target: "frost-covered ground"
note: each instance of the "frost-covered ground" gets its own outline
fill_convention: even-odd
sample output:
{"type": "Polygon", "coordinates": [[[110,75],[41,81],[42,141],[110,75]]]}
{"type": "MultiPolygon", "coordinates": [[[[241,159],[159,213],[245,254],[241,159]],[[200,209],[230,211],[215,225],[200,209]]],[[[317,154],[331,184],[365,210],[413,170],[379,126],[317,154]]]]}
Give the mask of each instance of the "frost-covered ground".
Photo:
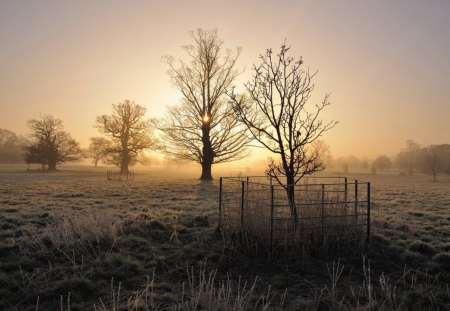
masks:
{"type": "MultiPolygon", "coordinates": [[[[373,238],[369,247],[353,252],[310,257],[287,265],[274,265],[242,256],[234,246],[224,243],[221,234],[216,230],[218,219],[218,182],[202,183],[193,176],[168,174],[162,170],[136,173],[135,181],[107,181],[105,169],[64,169],[52,174],[24,171],[23,167],[2,167],[0,173],[0,305],[7,310],[36,310],[58,309],[62,298],[65,306],[71,304],[71,310],[84,309],[91,310],[95,304],[112,310],[117,300],[111,298],[111,287],[116,293],[121,282],[120,303],[125,308],[129,296],[142,310],[174,307],[183,300],[184,305],[178,307],[185,310],[195,309],[192,302],[195,294],[182,294],[183,282],[188,282],[187,267],[208,272],[217,268],[216,287],[229,275],[233,296],[237,296],[238,278],[253,284],[255,277],[259,277],[249,302],[252,306],[271,286],[272,307],[280,307],[282,296],[286,291],[283,308],[288,310],[311,309],[353,309],[359,305],[379,309],[401,309],[416,308],[444,310],[450,306],[450,178],[441,176],[439,182],[433,183],[430,176],[368,175],[358,174],[349,177],[372,182],[372,200],[373,238]],[[153,300],[139,299],[134,292],[139,289],[153,300]],[[148,275],[153,281],[151,288],[145,288],[148,275]],[[343,268],[341,275],[333,274],[333,260],[335,264],[335,272],[343,268]]],[[[227,310],[229,305],[218,297],[212,305],[227,310]]],[[[201,292],[196,283],[190,286],[197,294],[201,292]]],[[[210,309],[202,299],[200,310],[210,309]]]]}

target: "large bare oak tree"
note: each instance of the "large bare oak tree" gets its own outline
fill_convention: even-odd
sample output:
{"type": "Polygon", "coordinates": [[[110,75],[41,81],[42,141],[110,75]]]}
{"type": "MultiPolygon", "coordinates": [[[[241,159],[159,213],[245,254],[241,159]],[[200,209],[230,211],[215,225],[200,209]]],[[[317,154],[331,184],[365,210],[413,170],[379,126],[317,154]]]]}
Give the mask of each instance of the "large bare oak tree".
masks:
{"type": "Polygon", "coordinates": [[[222,40],[218,38],[217,31],[211,31],[199,29],[189,33],[194,43],[183,47],[189,59],[188,63],[182,60],[176,63],[175,58],[168,56],[162,58],[170,67],[168,73],[174,86],[181,94],[181,103],[177,106],[169,108],[166,118],[157,124],[162,131],[166,141],[165,152],[179,159],[197,162],[202,166],[201,180],[212,180],[212,174],[211,169],[213,164],[228,162],[239,159],[246,155],[245,147],[248,142],[248,137],[236,118],[231,105],[224,96],[226,88],[230,86],[239,73],[235,66],[240,53],[239,47],[234,52],[228,49],[224,50],[222,40]]]}
{"type": "Polygon", "coordinates": [[[231,91],[230,96],[239,119],[247,127],[253,138],[268,150],[277,155],[277,159],[271,159],[266,173],[277,180],[286,190],[292,215],[296,227],[298,214],[295,202],[295,185],[305,176],[324,169],[318,148],[314,148],[313,142],[317,141],[322,134],[335,126],[337,122],[333,121],[325,123],[318,117],[324,108],[329,105],[328,95],[311,109],[308,106],[311,95],[314,89],[313,79],[316,74],[303,69],[303,62],[301,58],[297,59],[288,56],[289,47],[283,44],[278,54],[274,54],[270,48],[260,58],[262,62],[258,65],[254,65],[252,79],[245,84],[245,94],[238,95],[231,91]]]}
{"type": "Polygon", "coordinates": [[[32,142],[25,147],[25,151],[24,160],[28,163],[37,163],[43,166],[48,165],[48,171],[55,171],[57,165],[65,162],[78,160],[81,156],[81,150],[78,143],[68,133],[63,130],[63,122],[59,119],[57,119],[50,115],[44,115],[39,119],[33,119],[27,122],[31,132],[32,142]]]}
{"type": "Polygon", "coordinates": [[[127,174],[130,164],[136,162],[146,149],[157,149],[157,140],[152,136],[150,120],[145,118],[146,108],[126,99],[124,102],[112,105],[113,111],[111,115],[102,115],[97,117],[96,124],[97,128],[111,140],[111,145],[106,148],[107,157],[109,162],[120,166],[121,174],[127,174]]]}

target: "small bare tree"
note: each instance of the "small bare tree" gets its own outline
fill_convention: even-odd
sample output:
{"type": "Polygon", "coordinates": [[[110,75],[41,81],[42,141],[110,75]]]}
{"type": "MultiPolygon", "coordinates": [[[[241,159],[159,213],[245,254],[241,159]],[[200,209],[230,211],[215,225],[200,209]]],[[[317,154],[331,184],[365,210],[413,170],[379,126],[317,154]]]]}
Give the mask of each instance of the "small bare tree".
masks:
{"type": "Polygon", "coordinates": [[[231,84],[239,73],[235,67],[240,51],[239,47],[234,53],[230,50],[223,51],[223,41],[217,37],[217,31],[198,30],[189,34],[195,43],[183,47],[191,62],[180,61],[177,65],[173,57],[167,56],[162,59],[171,67],[168,73],[175,88],[179,90],[182,96],[180,105],[169,109],[166,118],[157,125],[162,131],[166,144],[165,149],[166,153],[179,159],[197,162],[202,166],[201,180],[212,180],[211,168],[213,164],[228,162],[242,158],[246,153],[244,148],[249,141],[244,130],[235,117],[232,107],[224,97],[224,92],[231,84]]]}
{"type": "Polygon", "coordinates": [[[312,80],[316,74],[302,68],[302,59],[295,60],[287,55],[290,48],[283,43],[279,53],[275,56],[270,48],[260,58],[262,64],[253,66],[253,78],[245,84],[246,93],[239,96],[232,91],[230,95],[232,103],[240,121],[244,123],[255,140],[268,150],[277,155],[279,159],[271,159],[266,173],[277,180],[286,190],[293,220],[296,228],[298,215],[295,199],[295,186],[305,175],[309,175],[324,168],[320,158],[319,148],[313,148],[312,143],[319,139],[324,132],[334,127],[338,122],[332,121],[325,123],[318,117],[325,107],[329,105],[328,95],[311,111],[307,110],[307,105],[314,88],[312,80]]]}
{"type": "Polygon", "coordinates": [[[106,162],[105,160],[107,159],[108,153],[111,149],[111,141],[104,137],[91,137],[90,140],[90,144],[88,148],[86,153],[88,157],[92,159],[95,167],[97,167],[99,162],[102,161],[106,162]]]}
{"type": "Polygon", "coordinates": [[[402,170],[406,170],[411,177],[416,169],[420,169],[421,151],[421,145],[410,139],[406,141],[406,146],[396,155],[395,162],[396,166],[402,170]]]}
{"type": "Polygon", "coordinates": [[[421,163],[422,168],[421,168],[424,173],[428,173],[432,174],[434,183],[437,181],[437,175],[441,173],[450,173],[450,145],[446,144],[441,145],[432,145],[425,147],[421,149],[421,163]]]}
{"type": "Polygon", "coordinates": [[[145,119],[146,108],[136,104],[130,100],[126,100],[122,103],[112,105],[113,111],[111,115],[102,115],[97,117],[96,125],[99,130],[111,139],[111,145],[107,150],[108,162],[120,165],[121,173],[126,175],[130,163],[136,162],[146,149],[157,149],[157,142],[151,133],[151,125],[150,120],[145,119]]]}

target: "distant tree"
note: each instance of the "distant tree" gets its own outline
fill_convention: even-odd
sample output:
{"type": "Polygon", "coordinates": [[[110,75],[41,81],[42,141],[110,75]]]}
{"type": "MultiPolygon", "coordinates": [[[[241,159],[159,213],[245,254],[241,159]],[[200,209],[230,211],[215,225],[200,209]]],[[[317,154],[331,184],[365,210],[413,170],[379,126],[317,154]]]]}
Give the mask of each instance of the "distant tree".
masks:
{"type": "Polygon", "coordinates": [[[271,49],[267,49],[266,53],[260,56],[261,64],[253,66],[253,78],[245,84],[246,94],[238,96],[233,91],[230,95],[238,118],[247,128],[254,139],[271,152],[277,155],[277,159],[271,159],[266,174],[273,177],[285,188],[287,195],[295,227],[297,227],[298,215],[295,200],[295,185],[306,175],[322,170],[324,167],[320,157],[320,149],[313,145],[324,133],[335,126],[337,122],[333,121],[325,123],[318,117],[324,108],[329,105],[328,95],[312,109],[308,110],[308,101],[314,89],[313,79],[316,73],[310,74],[309,70],[304,70],[302,66],[303,62],[301,58],[296,60],[288,55],[289,47],[284,43],[278,54],[274,55],[271,49]]]}
{"type": "Polygon", "coordinates": [[[345,174],[349,173],[350,169],[349,161],[348,161],[347,157],[346,157],[341,156],[336,159],[334,164],[335,166],[339,171],[342,170],[344,174],[345,174]]]}
{"type": "Polygon", "coordinates": [[[378,171],[382,171],[384,170],[391,169],[393,166],[393,164],[391,160],[388,156],[384,155],[379,155],[372,163],[372,171],[374,174],[378,171]]]}
{"type": "Polygon", "coordinates": [[[422,161],[422,170],[424,173],[428,173],[432,174],[434,183],[437,181],[437,175],[441,173],[448,172],[450,165],[450,145],[430,145],[432,146],[425,147],[421,149],[422,161]]]}
{"type": "Polygon", "coordinates": [[[46,147],[44,143],[39,141],[38,141],[33,144],[28,145],[24,147],[25,152],[23,156],[23,160],[27,163],[28,167],[31,164],[39,164],[42,166],[42,170],[44,173],[46,165],[48,165],[48,159],[46,155],[46,147]]]}
{"type": "Polygon", "coordinates": [[[366,158],[364,158],[360,160],[360,166],[363,171],[367,171],[370,167],[370,164],[368,159],[366,158]]]}
{"type": "Polygon", "coordinates": [[[158,149],[157,141],[152,134],[151,121],[145,118],[146,110],[143,106],[138,105],[131,101],[126,100],[122,103],[112,105],[113,111],[111,115],[102,115],[97,117],[96,122],[96,127],[110,139],[110,145],[106,150],[106,157],[108,162],[120,166],[121,174],[126,174],[129,169],[129,165],[139,161],[139,157],[143,155],[144,151],[148,149],[158,149]]]}
{"type": "Polygon", "coordinates": [[[361,161],[357,156],[353,155],[351,155],[346,158],[346,162],[349,168],[351,168],[352,171],[356,171],[360,169],[361,169],[362,163],[361,165],[361,161]]]}
{"type": "Polygon", "coordinates": [[[107,156],[109,151],[111,147],[111,143],[110,140],[109,140],[104,137],[91,137],[90,140],[90,144],[87,150],[86,155],[87,157],[92,159],[93,161],[94,166],[97,167],[99,162],[102,161],[106,162],[107,156]]]}
{"type": "Polygon", "coordinates": [[[442,172],[445,174],[449,174],[450,176],[450,144],[443,144],[445,145],[440,145],[440,148],[442,148],[443,167],[442,172]]]}
{"type": "Polygon", "coordinates": [[[415,170],[420,168],[421,148],[419,144],[412,140],[407,140],[405,148],[398,153],[395,158],[395,164],[399,169],[407,171],[409,175],[413,176],[414,170],[415,170]]]}
{"type": "Polygon", "coordinates": [[[202,165],[201,180],[212,180],[212,165],[241,159],[247,154],[245,147],[249,140],[245,132],[236,119],[232,107],[224,97],[224,92],[236,78],[239,73],[235,66],[240,53],[239,47],[234,53],[230,50],[223,50],[223,41],[217,37],[217,32],[200,29],[190,33],[194,45],[187,45],[183,47],[189,58],[189,62],[181,61],[177,65],[173,57],[167,56],[162,59],[171,67],[168,73],[175,88],[179,90],[182,96],[180,105],[169,109],[166,118],[157,125],[162,131],[166,145],[164,149],[166,153],[178,159],[196,162],[202,165]]]}
{"type": "Polygon", "coordinates": [[[26,139],[17,135],[13,132],[5,129],[0,128],[0,163],[21,163],[23,160],[23,150],[27,143],[26,139]]]}
{"type": "Polygon", "coordinates": [[[330,147],[324,140],[318,139],[311,143],[311,148],[317,151],[318,155],[318,162],[321,162],[324,169],[325,168],[329,166],[327,165],[332,165],[334,160],[331,151],[330,147]]]}
{"type": "Polygon", "coordinates": [[[63,124],[61,120],[57,119],[50,115],[44,115],[39,119],[33,119],[27,122],[31,132],[32,142],[25,147],[25,152],[24,159],[28,164],[33,163],[38,163],[42,165],[48,165],[48,170],[52,171],[56,170],[56,166],[62,163],[77,160],[81,157],[81,150],[78,143],[68,133],[63,130],[63,124]]]}

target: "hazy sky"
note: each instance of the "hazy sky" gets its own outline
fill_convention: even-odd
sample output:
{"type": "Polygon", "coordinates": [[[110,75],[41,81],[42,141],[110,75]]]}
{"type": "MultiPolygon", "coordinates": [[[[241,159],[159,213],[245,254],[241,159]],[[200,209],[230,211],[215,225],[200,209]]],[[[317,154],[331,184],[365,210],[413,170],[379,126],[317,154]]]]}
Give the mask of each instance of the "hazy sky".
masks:
{"type": "Polygon", "coordinates": [[[408,138],[423,144],[450,143],[450,1],[246,1],[10,1],[0,0],[0,126],[20,134],[27,134],[26,121],[42,113],[51,114],[63,120],[67,130],[86,147],[89,137],[99,135],[93,126],[96,116],[111,112],[111,104],[130,99],[147,108],[150,116],[163,116],[167,106],[177,104],[179,95],[171,85],[166,72],[168,66],[161,62],[162,55],[183,56],[180,46],[189,43],[188,31],[198,28],[217,28],[227,47],[244,47],[238,66],[247,69],[236,83],[243,83],[250,73],[251,65],[258,61],[258,55],[270,46],[276,50],[285,39],[292,47],[293,55],[302,57],[311,70],[318,70],[314,100],[320,101],[327,91],[331,93],[332,104],[322,117],[327,120],[334,119],[341,123],[324,137],[329,144],[334,155],[376,156],[381,153],[395,154],[408,138]]]}

